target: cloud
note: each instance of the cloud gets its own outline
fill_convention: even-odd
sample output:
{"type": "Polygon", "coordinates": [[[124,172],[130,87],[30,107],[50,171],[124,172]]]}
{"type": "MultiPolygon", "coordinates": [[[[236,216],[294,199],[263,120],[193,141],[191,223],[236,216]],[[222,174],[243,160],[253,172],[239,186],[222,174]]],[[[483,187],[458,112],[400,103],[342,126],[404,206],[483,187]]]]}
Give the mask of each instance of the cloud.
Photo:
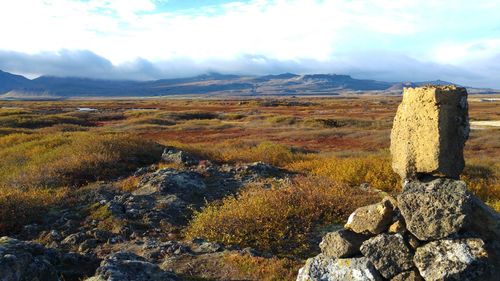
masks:
{"type": "Polygon", "coordinates": [[[470,85],[500,86],[498,67],[492,62],[498,62],[500,37],[498,33],[500,22],[496,14],[500,7],[500,1],[482,1],[475,3],[464,0],[421,1],[411,0],[289,0],[257,0],[205,5],[183,3],[184,10],[174,9],[174,1],[156,0],[18,0],[0,2],[0,68],[33,75],[46,74],[65,76],[76,76],[141,79],[151,79],[199,74],[211,70],[229,73],[258,74],[276,73],[289,71],[298,73],[325,72],[344,73],[385,80],[419,80],[446,79],[470,85]]]}
{"type": "Polygon", "coordinates": [[[403,81],[424,81],[440,79],[468,86],[484,86],[500,88],[496,79],[500,74],[500,54],[483,62],[477,62],[466,67],[420,61],[403,54],[396,54],[392,52],[369,52],[340,54],[332,60],[324,61],[311,59],[289,60],[279,60],[262,56],[246,55],[233,59],[214,59],[199,61],[186,58],[182,59],[178,58],[154,62],[144,59],[137,59],[133,61],[115,65],[105,58],[86,50],[75,51],[69,50],[64,50],[57,52],[46,52],[35,54],[30,54],[8,51],[0,51],[0,69],[16,73],[27,74],[32,77],[40,75],[48,75],[68,77],[85,77],[101,79],[118,79],[149,80],[193,76],[213,72],[232,74],[249,75],[276,74],[290,72],[301,74],[320,73],[328,73],[347,74],[357,78],[371,79],[394,82],[403,81]]]}

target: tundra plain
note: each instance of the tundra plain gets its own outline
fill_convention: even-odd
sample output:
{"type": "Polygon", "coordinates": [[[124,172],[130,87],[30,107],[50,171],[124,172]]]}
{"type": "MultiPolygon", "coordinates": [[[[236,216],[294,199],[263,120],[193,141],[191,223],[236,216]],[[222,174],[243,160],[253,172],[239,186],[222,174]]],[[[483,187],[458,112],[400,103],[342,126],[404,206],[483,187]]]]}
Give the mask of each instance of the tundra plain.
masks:
{"type": "MultiPolygon", "coordinates": [[[[267,280],[292,280],[304,258],[318,252],[317,240],[334,225],[343,224],[351,212],[358,207],[377,201],[386,193],[393,194],[400,191],[399,177],[391,169],[389,149],[391,125],[401,97],[359,95],[339,97],[311,97],[198,99],[194,98],[126,100],[4,101],[0,102],[0,235],[21,236],[26,225],[38,224],[50,231],[49,216],[85,205],[85,194],[106,184],[123,192],[132,192],[140,187],[141,177],[136,171],[141,168],[186,170],[182,163],[167,163],[161,159],[163,147],[173,147],[196,156],[205,165],[239,165],[261,161],[274,166],[290,175],[280,180],[274,178],[258,179],[228,192],[219,192],[216,185],[212,193],[190,206],[185,222],[164,229],[169,240],[182,241],[204,240],[242,249],[250,248],[261,254],[245,255],[230,251],[214,258],[184,261],[180,260],[169,268],[179,275],[192,280],[232,279],[267,280]],[[195,269],[187,267],[189,263],[202,264],[195,269]]],[[[500,126],[500,100],[497,95],[469,96],[471,132],[465,148],[466,167],[461,177],[472,191],[493,208],[500,211],[500,126]]],[[[83,223],[89,218],[99,222],[99,227],[113,232],[120,223],[98,205],[77,209],[83,223]]],[[[47,235],[40,234],[34,241],[48,245],[47,235]]]]}

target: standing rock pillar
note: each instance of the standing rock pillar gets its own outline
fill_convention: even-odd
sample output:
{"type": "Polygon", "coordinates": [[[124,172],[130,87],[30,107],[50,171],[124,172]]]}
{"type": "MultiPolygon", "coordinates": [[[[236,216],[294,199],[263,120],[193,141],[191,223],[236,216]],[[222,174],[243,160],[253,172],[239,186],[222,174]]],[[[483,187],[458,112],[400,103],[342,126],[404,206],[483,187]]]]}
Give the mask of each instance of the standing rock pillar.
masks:
{"type": "Polygon", "coordinates": [[[426,86],[415,88],[405,88],[402,102],[398,108],[391,134],[391,140],[392,168],[404,179],[414,179],[420,174],[429,174],[448,177],[457,179],[464,168],[463,148],[469,134],[467,92],[465,88],[453,86],[426,86]]]}

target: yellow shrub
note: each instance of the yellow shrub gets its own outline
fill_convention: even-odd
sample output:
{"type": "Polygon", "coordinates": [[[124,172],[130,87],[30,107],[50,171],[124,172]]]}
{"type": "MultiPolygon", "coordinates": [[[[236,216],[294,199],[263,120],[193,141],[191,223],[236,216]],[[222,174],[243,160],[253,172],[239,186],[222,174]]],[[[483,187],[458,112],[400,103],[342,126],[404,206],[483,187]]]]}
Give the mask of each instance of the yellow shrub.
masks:
{"type": "Polygon", "coordinates": [[[34,134],[30,135],[16,134],[0,138],[0,186],[13,187],[49,187],[84,184],[90,181],[112,179],[141,166],[157,161],[161,155],[161,148],[155,144],[130,135],[120,134],[112,134],[100,135],[88,132],[77,132],[73,133],[60,133],[48,135],[42,134],[34,134]]]}
{"type": "Polygon", "coordinates": [[[201,237],[213,241],[255,248],[264,251],[287,255],[298,254],[306,254],[312,248],[309,242],[315,230],[320,226],[343,222],[355,208],[371,203],[379,199],[375,195],[344,186],[332,184],[332,182],[323,178],[299,178],[292,184],[279,188],[266,189],[253,187],[245,188],[237,197],[228,197],[219,202],[209,204],[200,212],[196,213],[186,232],[187,238],[201,237]]]}
{"type": "Polygon", "coordinates": [[[177,147],[178,148],[196,154],[203,158],[217,161],[234,163],[235,162],[253,162],[262,161],[277,166],[283,167],[294,161],[302,160],[306,157],[303,153],[297,152],[285,145],[267,141],[256,144],[252,142],[234,141],[226,141],[221,143],[205,144],[183,144],[179,142],[164,142],[163,144],[177,147]]]}
{"type": "Polygon", "coordinates": [[[238,276],[243,276],[245,280],[259,280],[266,281],[293,280],[296,278],[299,268],[303,265],[301,261],[294,260],[286,258],[271,258],[255,257],[247,255],[233,254],[229,254],[224,257],[224,264],[233,267],[235,267],[238,272],[238,276]]]}
{"type": "Polygon", "coordinates": [[[308,159],[295,162],[287,166],[292,170],[299,172],[307,171],[314,175],[328,177],[335,182],[352,186],[359,186],[360,184],[367,183],[374,188],[389,192],[396,191],[400,189],[399,177],[392,171],[390,158],[384,155],[377,155],[341,157],[335,156],[308,159]]]}
{"type": "Polygon", "coordinates": [[[26,191],[15,189],[0,188],[0,236],[5,235],[13,231],[17,231],[24,225],[39,221],[49,208],[63,199],[66,195],[67,189],[47,190],[33,189],[26,191]]]}

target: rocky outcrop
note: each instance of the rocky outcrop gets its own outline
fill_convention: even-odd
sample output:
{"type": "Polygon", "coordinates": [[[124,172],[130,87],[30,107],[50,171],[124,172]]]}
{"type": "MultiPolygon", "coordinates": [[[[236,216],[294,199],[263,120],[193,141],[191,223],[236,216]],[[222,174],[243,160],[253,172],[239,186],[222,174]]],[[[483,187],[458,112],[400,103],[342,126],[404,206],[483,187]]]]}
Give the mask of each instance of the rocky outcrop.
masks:
{"type": "Polygon", "coordinates": [[[465,88],[450,86],[427,86],[416,88],[405,88],[402,101],[397,111],[391,135],[391,144],[392,164],[394,171],[404,179],[412,179],[421,173],[446,176],[452,178],[458,178],[464,167],[463,148],[469,134],[467,94],[465,88]]]}
{"type": "Polygon", "coordinates": [[[349,218],[345,228],[357,233],[374,236],[363,242],[359,248],[352,243],[348,245],[344,230],[326,235],[321,249],[323,254],[309,260],[300,272],[297,280],[368,280],[348,275],[339,276],[337,272],[347,272],[353,267],[342,262],[354,259],[363,259],[373,266],[382,277],[389,280],[497,280],[500,273],[500,215],[468,191],[465,183],[457,179],[464,166],[462,149],[468,133],[466,93],[464,89],[455,87],[424,87],[416,89],[406,89],[394,123],[391,139],[391,151],[393,155],[393,168],[404,180],[403,192],[395,200],[389,197],[379,203],[357,209],[349,218]]]}
{"type": "Polygon", "coordinates": [[[174,163],[189,166],[197,165],[198,164],[200,160],[198,158],[191,154],[182,150],[180,150],[174,147],[166,147],[163,152],[162,155],[162,160],[168,163],[174,163]]]}
{"type": "Polygon", "coordinates": [[[98,265],[98,260],[92,257],[70,252],[66,253],[47,248],[39,244],[31,242],[23,241],[8,237],[0,237],[0,280],[5,281],[22,281],[26,280],[41,281],[80,280],[85,276],[93,273],[98,265]]]}
{"type": "Polygon", "coordinates": [[[142,281],[146,280],[151,281],[173,281],[177,280],[176,276],[172,273],[160,269],[158,265],[147,262],[145,259],[132,253],[124,252],[118,252],[113,254],[101,263],[101,265],[97,270],[95,276],[85,280],[88,281],[116,281],[120,280],[127,281],[142,281]]]}
{"type": "Polygon", "coordinates": [[[308,259],[304,267],[300,269],[297,277],[297,281],[335,281],[342,280],[365,281],[377,281],[382,279],[378,272],[375,269],[372,263],[366,258],[333,259],[321,254],[313,258],[308,259]]]}
{"type": "Polygon", "coordinates": [[[34,280],[39,281],[60,281],[59,276],[54,265],[56,264],[58,260],[57,253],[49,250],[38,244],[22,241],[7,237],[2,237],[0,240],[0,277],[2,281],[34,280]]]}

